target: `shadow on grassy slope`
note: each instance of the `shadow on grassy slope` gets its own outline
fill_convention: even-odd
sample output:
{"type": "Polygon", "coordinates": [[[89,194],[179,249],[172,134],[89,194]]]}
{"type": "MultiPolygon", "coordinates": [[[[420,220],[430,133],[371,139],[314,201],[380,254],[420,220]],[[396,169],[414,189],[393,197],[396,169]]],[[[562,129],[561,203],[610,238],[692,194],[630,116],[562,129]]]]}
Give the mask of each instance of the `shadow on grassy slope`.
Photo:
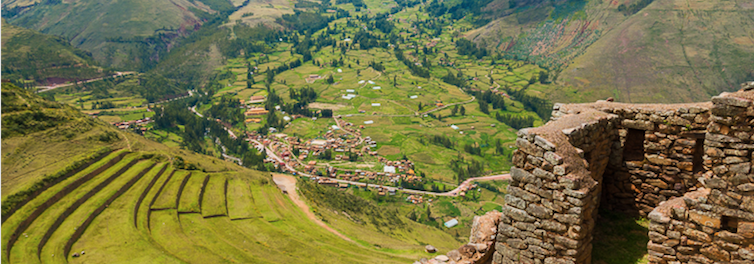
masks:
{"type": "Polygon", "coordinates": [[[626,215],[622,213],[605,210],[599,210],[600,217],[597,222],[594,235],[592,255],[592,263],[599,264],[624,264],[647,263],[648,226],[649,222],[646,218],[637,218],[626,215]]]}

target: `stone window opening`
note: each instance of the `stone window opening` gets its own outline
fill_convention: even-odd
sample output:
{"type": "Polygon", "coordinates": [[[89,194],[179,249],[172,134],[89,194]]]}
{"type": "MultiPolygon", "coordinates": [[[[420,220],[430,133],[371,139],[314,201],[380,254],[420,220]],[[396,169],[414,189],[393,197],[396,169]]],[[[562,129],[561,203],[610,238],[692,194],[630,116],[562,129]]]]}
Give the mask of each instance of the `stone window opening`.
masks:
{"type": "Polygon", "coordinates": [[[721,218],[721,230],[725,230],[730,232],[733,233],[737,233],[738,224],[738,220],[735,218],[728,216],[723,215],[721,218]]]}
{"type": "Polygon", "coordinates": [[[699,134],[696,138],[693,155],[693,173],[695,173],[702,172],[704,169],[703,165],[704,145],[704,134],[699,134]]]}
{"type": "Polygon", "coordinates": [[[629,128],[625,141],[624,145],[624,149],[623,156],[625,161],[640,161],[644,160],[644,155],[645,151],[644,147],[645,135],[645,130],[633,129],[629,128]]]}

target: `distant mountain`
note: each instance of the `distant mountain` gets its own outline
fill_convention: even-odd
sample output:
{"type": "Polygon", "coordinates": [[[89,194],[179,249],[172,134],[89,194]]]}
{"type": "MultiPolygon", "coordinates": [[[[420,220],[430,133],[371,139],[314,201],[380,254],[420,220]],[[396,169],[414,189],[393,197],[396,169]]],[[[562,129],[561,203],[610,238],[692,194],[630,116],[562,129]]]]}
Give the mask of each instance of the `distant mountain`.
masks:
{"type": "Polygon", "coordinates": [[[46,85],[68,81],[96,78],[109,74],[96,64],[90,53],[76,48],[69,44],[66,39],[37,32],[8,24],[3,19],[2,24],[2,70],[3,78],[16,81],[25,80],[31,85],[46,85]]]}
{"type": "Polygon", "coordinates": [[[167,52],[177,37],[185,35],[199,27],[205,21],[218,12],[228,12],[236,9],[228,0],[207,0],[199,1],[177,0],[158,1],[146,0],[131,0],[109,1],[87,0],[62,1],[58,0],[33,1],[3,1],[3,15],[11,24],[37,30],[43,33],[61,36],[69,40],[74,46],[91,52],[94,58],[104,65],[136,70],[141,70],[147,66],[149,61],[157,61],[161,55],[167,52]]]}
{"type": "MultiPolygon", "coordinates": [[[[581,102],[614,97],[620,102],[686,102],[704,100],[725,90],[735,90],[741,82],[754,78],[754,4],[742,1],[700,0],[684,1],[662,0],[594,1],[569,0],[561,1],[511,0],[508,6],[498,3],[496,7],[503,16],[478,29],[468,32],[467,37],[484,46],[504,52],[506,56],[538,64],[560,73],[555,76],[560,88],[549,91],[550,100],[561,102],[581,102]]],[[[494,8],[495,1],[486,8],[494,8]]]]}

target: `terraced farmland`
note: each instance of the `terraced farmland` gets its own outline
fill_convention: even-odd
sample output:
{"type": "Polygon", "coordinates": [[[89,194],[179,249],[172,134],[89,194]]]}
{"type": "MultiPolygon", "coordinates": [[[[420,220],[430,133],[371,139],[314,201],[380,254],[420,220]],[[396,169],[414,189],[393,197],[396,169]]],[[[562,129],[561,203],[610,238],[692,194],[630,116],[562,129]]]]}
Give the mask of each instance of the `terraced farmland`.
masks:
{"type": "Polygon", "coordinates": [[[343,240],[311,222],[273,185],[268,175],[253,171],[209,173],[176,169],[165,156],[119,150],[106,154],[86,164],[74,174],[51,186],[19,207],[2,223],[2,263],[222,263],[231,262],[254,263],[370,263],[408,262],[411,257],[396,256],[391,253],[369,248],[343,240]]]}

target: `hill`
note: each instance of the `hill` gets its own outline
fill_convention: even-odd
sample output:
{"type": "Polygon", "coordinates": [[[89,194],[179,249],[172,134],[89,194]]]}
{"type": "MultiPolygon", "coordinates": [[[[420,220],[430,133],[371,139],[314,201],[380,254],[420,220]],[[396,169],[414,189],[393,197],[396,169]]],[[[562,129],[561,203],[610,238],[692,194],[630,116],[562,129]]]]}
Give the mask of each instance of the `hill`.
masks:
{"type": "MultiPolygon", "coordinates": [[[[406,229],[389,229],[399,234],[384,233],[372,227],[363,227],[367,232],[351,237],[356,243],[342,239],[311,221],[275,187],[269,173],[250,170],[215,158],[168,147],[127,132],[121,132],[98,120],[82,114],[69,106],[45,100],[34,94],[8,83],[2,83],[3,206],[2,243],[2,262],[7,263],[113,262],[172,263],[196,262],[205,263],[232,262],[257,263],[403,263],[428,255],[422,252],[421,237],[440,240],[438,248],[448,250],[459,243],[438,229],[411,224],[406,229]],[[391,237],[396,244],[376,248],[360,242],[373,233],[391,237]]],[[[348,221],[344,216],[337,216],[335,220],[348,221]]],[[[398,215],[402,223],[411,222],[398,215]]]]}
{"type": "Polygon", "coordinates": [[[8,24],[3,18],[2,23],[2,54],[3,62],[2,69],[3,79],[26,81],[31,84],[48,85],[55,83],[62,83],[66,81],[96,78],[110,74],[105,70],[100,68],[88,52],[76,48],[69,44],[66,39],[45,34],[8,24]]]}
{"type": "Polygon", "coordinates": [[[61,36],[77,47],[91,52],[94,58],[104,65],[136,70],[148,68],[150,62],[156,60],[170,49],[171,44],[180,36],[185,36],[200,26],[215,13],[233,10],[233,6],[229,1],[216,0],[194,1],[149,1],[143,0],[111,1],[78,0],[74,1],[47,1],[35,3],[35,1],[9,1],[3,3],[3,15],[10,23],[26,28],[37,30],[43,33],[61,36]]]}
{"type": "Polygon", "coordinates": [[[724,90],[734,90],[741,82],[754,76],[754,66],[750,63],[754,57],[754,40],[751,29],[754,7],[747,3],[726,1],[675,1],[671,0],[593,1],[568,0],[564,1],[511,1],[517,4],[493,6],[494,2],[486,7],[506,9],[503,16],[483,27],[468,32],[466,36],[483,46],[504,52],[507,57],[529,61],[559,73],[556,77],[558,87],[545,92],[552,101],[565,102],[591,101],[612,96],[623,102],[686,102],[703,100],[724,90]]]}

